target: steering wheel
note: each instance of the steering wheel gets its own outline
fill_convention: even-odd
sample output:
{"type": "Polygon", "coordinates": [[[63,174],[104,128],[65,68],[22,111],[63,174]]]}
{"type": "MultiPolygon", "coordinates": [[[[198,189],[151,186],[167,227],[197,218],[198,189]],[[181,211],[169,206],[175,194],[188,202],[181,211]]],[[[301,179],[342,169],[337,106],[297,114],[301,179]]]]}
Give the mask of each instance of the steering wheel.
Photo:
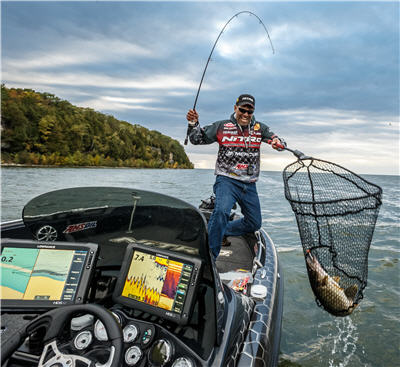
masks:
{"type": "Polygon", "coordinates": [[[2,342],[1,365],[5,362],[26,338],[40,329],[44,328],[46,331],[43,338],[44,348],[41,355],[38,367],[66,366],[71,367],[76,367],[78,360],[80,365],[84,364],[88,367],[92,365],[93,361],[85,357],[73,354],[63,354],[59,349],[57,345],[57,338],[61,333],[66,322],[70,320],[78,313],[91,314],[101,320],[107,332],[108,340],[111,345],[111,350],[109,360],[103,365],[95,364],[99,367],[120,367],[123,350],[123,337],[121,328],[113,315],[102,306],[94,304],[81,304],[61,307],[50,311],[36,318],[16,334],[2,342]],[[51,357],[46,359],[50,351],[51,357]]]}

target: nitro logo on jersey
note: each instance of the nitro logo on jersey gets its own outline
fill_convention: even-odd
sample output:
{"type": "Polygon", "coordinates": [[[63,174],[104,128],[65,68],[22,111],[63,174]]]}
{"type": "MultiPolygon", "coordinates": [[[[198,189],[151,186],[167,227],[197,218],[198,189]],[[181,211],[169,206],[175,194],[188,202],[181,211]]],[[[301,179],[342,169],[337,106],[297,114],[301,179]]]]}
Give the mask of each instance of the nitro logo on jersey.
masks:
{"type": "Polygon", "coordinates": [[[241,136],[223,136],[221,141],[222,143],[227,142],[250,142],[261,143],[261,137],[253,136],[249,137],[248,135],[247,137],[241,136]]]}

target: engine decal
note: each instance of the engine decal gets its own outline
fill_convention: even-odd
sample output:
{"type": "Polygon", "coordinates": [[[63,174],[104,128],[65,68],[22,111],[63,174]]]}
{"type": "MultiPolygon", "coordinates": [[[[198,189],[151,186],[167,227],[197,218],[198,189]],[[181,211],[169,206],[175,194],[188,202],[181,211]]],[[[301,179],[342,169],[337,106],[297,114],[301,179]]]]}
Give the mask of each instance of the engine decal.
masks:
{"type": "Polygon", "coordinates": [[[90,221],[92,222],[88,222],[82,223],[69,225],[63,232],[64,233],[72,233],[85,230],[92,228],[96,228],[97,226],[97,221],[90,221]]]}

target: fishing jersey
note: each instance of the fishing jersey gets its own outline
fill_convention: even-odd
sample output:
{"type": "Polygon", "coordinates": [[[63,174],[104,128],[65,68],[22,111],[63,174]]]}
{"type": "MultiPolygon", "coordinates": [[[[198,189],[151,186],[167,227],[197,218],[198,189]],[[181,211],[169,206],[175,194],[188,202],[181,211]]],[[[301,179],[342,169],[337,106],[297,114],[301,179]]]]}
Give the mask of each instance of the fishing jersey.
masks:
{"type": "MultiPolygon", "coordinates": [[[[210,144],[216,142],[219,144],[219,149],[215,167],[215,175],[227,176],[245,182],[257,182],[260,170],[260,150],[261,142],[266,142],[273,139],[277,136],[270,130],[268,126],[255,120],[253,115],[249,127],[243,127],[238,124],[233,113],[229,120],[223,120],[215,122],[202,128],[198,123],[194,126],[190,127],[189,136],[191,143],[195,145],[204,144],[210,144]]],[[[283,140],[280,141],[285,144],[283,140]]]]}

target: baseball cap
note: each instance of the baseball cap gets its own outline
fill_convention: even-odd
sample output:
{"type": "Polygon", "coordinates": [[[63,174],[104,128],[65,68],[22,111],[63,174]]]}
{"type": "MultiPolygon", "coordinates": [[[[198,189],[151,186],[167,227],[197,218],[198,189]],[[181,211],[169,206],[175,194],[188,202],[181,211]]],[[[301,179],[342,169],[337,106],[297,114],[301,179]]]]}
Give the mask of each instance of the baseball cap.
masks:
{"type": "Polygon", "coordinates": [[[249,105],[255,108],[255,98],[252,96],[248,94],[242,94],[237,98],[236,103],[237,106],[249,105]]]}

